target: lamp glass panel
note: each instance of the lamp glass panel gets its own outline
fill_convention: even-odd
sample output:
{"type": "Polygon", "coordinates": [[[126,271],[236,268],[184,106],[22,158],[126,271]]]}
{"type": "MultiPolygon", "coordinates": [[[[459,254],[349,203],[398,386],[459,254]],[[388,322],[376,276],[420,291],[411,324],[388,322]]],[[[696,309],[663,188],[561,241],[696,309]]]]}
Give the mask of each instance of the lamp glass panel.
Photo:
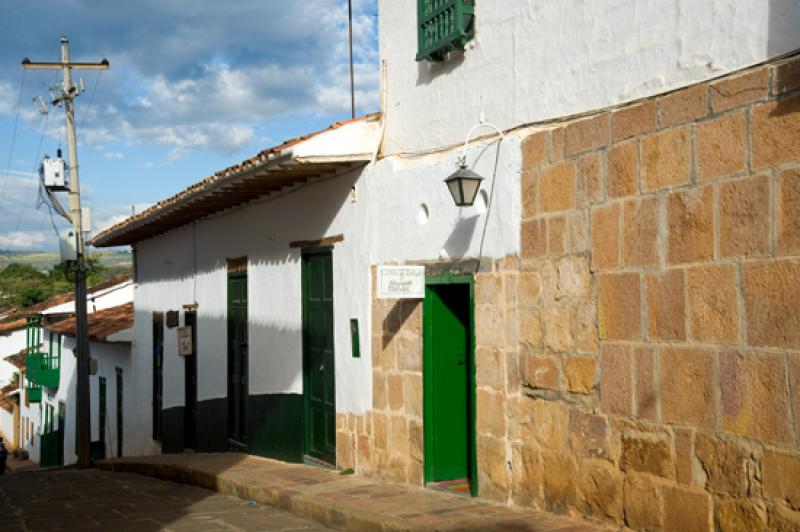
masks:
{"type": "Polygon", "coordinates": [[[481,181],[480,179],[462,178],[461,180],[462,184],[461,185],[463,193],[463,205],[471,205],[473,204],[479,188],[481,181]]]}
{"type": "Polygon", "coordinates": [[[446,182],[449,190],[451,194],[456,205],[460,205],[462,201],[461,188],[459,179],[451,179],[446,182]]]}

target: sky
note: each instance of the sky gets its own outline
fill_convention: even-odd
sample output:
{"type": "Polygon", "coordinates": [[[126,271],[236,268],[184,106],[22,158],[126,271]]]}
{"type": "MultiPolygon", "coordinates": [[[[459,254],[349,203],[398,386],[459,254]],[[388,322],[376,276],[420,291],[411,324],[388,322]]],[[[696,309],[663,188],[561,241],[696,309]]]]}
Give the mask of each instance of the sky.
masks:
{"type": "MultiPolygon", "coordinates": [[[[91,209],[92,229],[95,233],[223,168],[239,162],[286,139],[323,128],[336,121],[350,118],[347,0],[236,0],[229,2],[174,0],[138,0],[129,3],[92,0],[0,0],[0,250],[58,250],[56,231],[69,225],[38,202],[38,167],[44,154],[54,157],[59,146],[67,159],[64,108],[50,105],[50,87],[61,82],[61,71],[24,71],[19,64],[26,57],[35,62],[60,60],[60,36],[68,36],[72,61],[96,62],[108,58],[111,70],[74,72],[73,78],[82,78],[85,90],[75,101],[82,203],[91,209]],[[34,96],[46,102],[44,115],[34,96]]],[[[377,33],[377,0],[353,0],[354,53],[357,115],[378,111],[379,68],[377,33]]]]}

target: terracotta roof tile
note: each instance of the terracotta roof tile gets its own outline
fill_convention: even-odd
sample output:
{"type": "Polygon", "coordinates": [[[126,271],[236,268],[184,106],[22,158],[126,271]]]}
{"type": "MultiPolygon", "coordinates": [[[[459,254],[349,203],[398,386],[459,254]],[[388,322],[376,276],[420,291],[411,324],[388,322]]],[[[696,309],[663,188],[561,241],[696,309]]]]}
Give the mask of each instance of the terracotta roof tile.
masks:
{"type": "MultiPolygon", "coordinates": [[[[115,333],[120,332],[133,327],[134,317],[133,302],[99,311],[88,315],[88,330],[90,339],[103,340],[115,333]]],[[[75,336],[76,324],[76,318],[72,317],[51,325],[47,326],[48,330],[55,333],[75,336]]]]}

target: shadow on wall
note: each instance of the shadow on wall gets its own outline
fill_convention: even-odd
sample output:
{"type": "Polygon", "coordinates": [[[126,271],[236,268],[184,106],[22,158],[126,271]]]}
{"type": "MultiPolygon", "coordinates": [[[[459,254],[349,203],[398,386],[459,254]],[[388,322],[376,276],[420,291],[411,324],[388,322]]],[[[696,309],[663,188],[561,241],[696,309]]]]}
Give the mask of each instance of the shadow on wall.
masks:
{"type": "Polygon", "coordinates": [[[767,52],[769,57],[776,57],[800,49],[800,7],[800,3],[796,0],[769,0],[769,9],[767,52]]]}

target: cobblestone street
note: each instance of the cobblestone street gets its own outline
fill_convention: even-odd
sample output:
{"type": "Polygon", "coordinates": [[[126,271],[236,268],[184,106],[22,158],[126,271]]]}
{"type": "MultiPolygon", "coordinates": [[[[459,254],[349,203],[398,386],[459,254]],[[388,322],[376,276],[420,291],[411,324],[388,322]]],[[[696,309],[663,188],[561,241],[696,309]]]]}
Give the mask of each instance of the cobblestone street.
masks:
{"type": "Polygon", "coordinates": [[[212,531],[260,530],[269,531],[320,531],[330,530],[312,521],[296,517],[286,512],[259,504],[254,504],[197,487],[159,480],[134,474],[112,473],[95,470],[72,470],[28,472],[0,477],[0,531],[79,530],[89,529],[123,531],[190,530],[199,532],[212,531]]]}

